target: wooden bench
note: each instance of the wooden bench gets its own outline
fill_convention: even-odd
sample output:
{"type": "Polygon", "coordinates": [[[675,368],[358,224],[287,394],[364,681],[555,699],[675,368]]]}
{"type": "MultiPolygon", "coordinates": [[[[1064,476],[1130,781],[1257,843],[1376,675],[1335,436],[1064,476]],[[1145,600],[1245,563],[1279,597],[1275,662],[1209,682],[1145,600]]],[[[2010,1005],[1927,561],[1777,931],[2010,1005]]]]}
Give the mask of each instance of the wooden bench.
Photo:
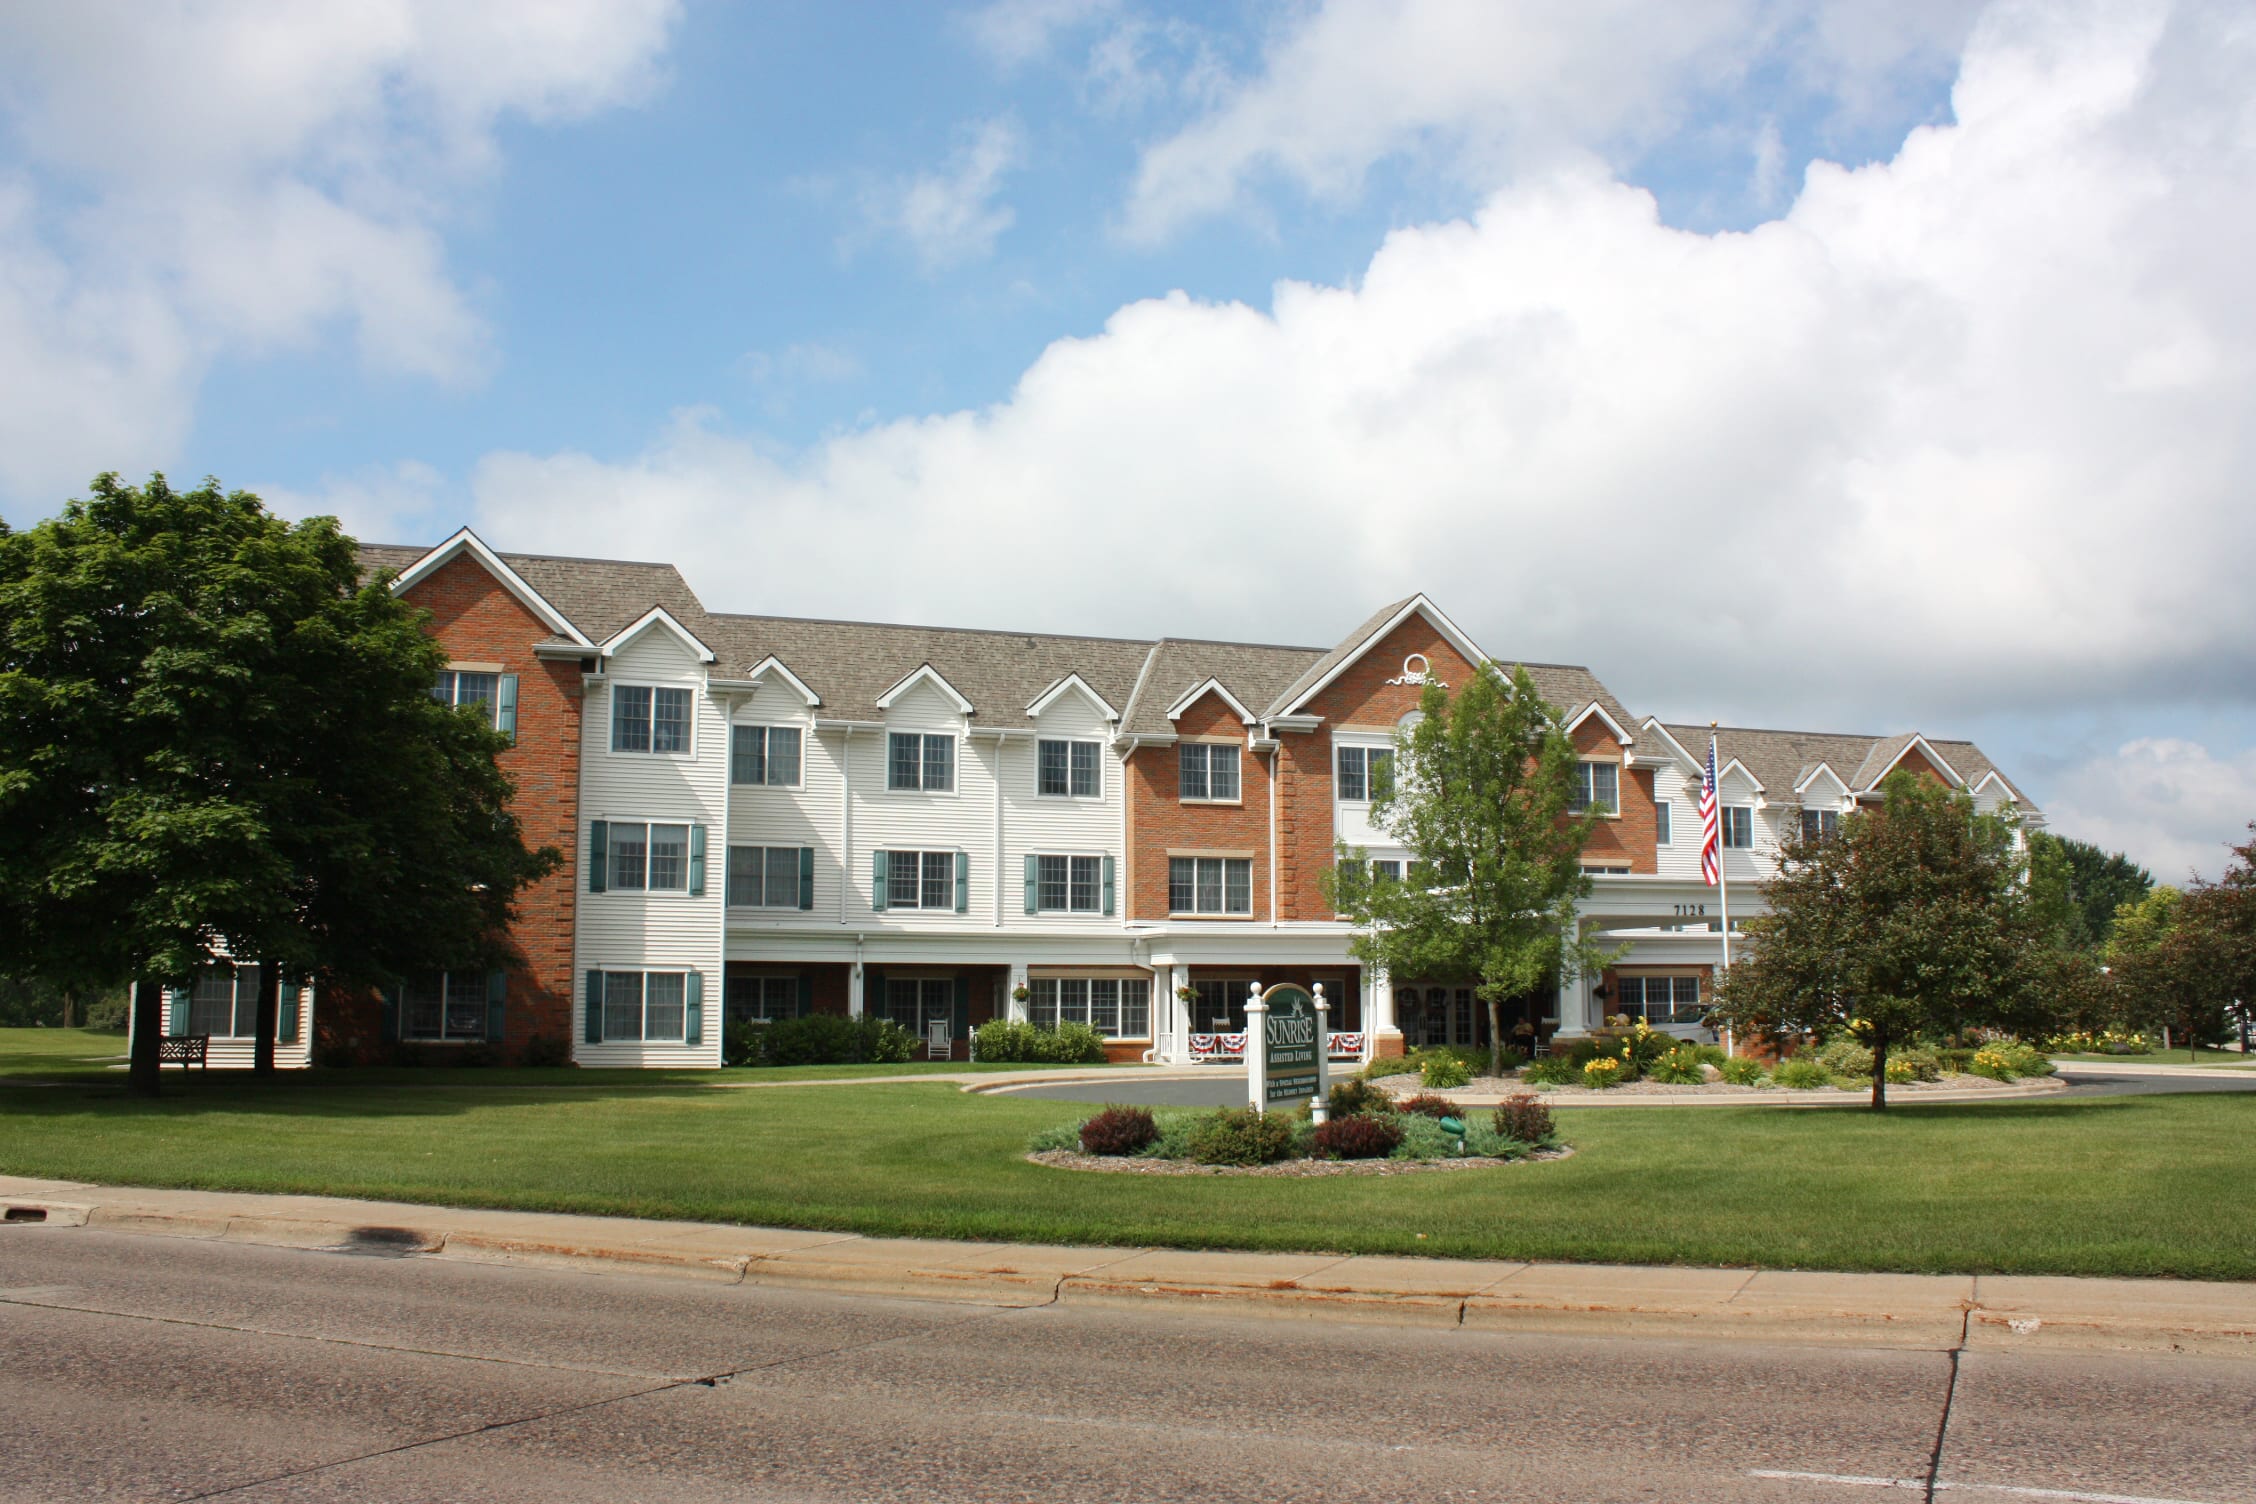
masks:
{"type": "Polygon", "coordinates": [[[208,1049],[210,1036],[206,1034],[162,1037],[159,1041],[158,1062],[160,1066],[167,1063],[179,1063],[184,1069],[190,1065],[208,1069],[208,1049]]]}

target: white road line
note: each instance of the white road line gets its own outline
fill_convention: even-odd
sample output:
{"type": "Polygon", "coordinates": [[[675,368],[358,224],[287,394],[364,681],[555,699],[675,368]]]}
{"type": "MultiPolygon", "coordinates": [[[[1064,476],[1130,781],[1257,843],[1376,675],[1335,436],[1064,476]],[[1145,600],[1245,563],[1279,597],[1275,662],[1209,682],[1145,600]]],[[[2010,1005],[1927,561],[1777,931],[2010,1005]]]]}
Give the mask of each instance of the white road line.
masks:
{"type": "MultiPolygon", "coordinates": [[[[2060,1501],[2064,1504],[2215,1504],[2208,1501],[1944,1480],[1934,1484],[1936,1491],[1991,1493],[2027,1498],[2060,1501]]],[[[1925,1480],[1782,1470],[1751,1470],[1748,1476],[1778,1480],[1820,1482],[1841,1485],[1926,1491],[1925,1480]]]]}

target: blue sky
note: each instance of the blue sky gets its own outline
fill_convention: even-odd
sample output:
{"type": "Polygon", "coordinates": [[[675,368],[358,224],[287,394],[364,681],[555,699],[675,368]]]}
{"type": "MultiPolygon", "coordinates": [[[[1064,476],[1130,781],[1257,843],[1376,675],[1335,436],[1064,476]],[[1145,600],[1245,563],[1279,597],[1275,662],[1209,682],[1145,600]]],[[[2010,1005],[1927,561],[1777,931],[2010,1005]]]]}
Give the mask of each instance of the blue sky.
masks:
{"type": "Polygon", "coordinates": [[[1224,9],[1097,0],[874,6],[597,3],[467,8],[384,0],[326,15],[261,0],[189,0],[156,9],[105,3],[0,18],[0,515],[23,526],[104,469],[219,475],[295,512],[334,511],[367,537],[432,540],[468,520],[504,549],[676,558],[716,607],[1067,629],[1327,641],[1382,599],[1424,587],[1498,652],[1589,662],[1640,711],[1830,729],[1975,735],[2028,783],[2059,824],[2174,871],[2212,858],[2256,807],[2256,657],[2243,584],[2256,536],[2243,516],[2256,316],[2224,245],[2246,243],[2256,150],[2241,103],[2252,44],[2226,4],[2156,0],[1868,5],[1739,0],[1550,7],[1510,0],[1307,0],[1224,9]]]}

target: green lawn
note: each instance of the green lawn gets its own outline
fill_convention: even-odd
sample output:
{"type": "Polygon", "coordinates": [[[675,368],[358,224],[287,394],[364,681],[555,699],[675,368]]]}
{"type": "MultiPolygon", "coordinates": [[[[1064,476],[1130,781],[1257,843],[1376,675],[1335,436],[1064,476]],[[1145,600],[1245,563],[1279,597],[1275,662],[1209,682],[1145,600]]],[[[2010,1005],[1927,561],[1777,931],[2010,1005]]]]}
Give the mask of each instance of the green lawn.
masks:
{"type": "Polygon", "coordinates": [[[2192,1059],[2184,1049],[2160,1050],[2143,1055],[2093,1054],[2057,1054],[2050,1057],[2056,1061],[2119,1064],[2226,1066],[2241,1067],[2256,1065],[2256,1057],[2241,1052],[2202,1048],[2192,1053],[2192,1059]]]}
{"type": "Polygon", "coordinates": [[[183,1083],[159,1102],[128,1099],[113,1079],[0,1089],[0,1172],[126,1184],[334,1193],[439,1203],[625,1214],[966,1238],[1818,1268],[2256,1278],[2256,1101],[2234,1095],[2143,1096],[2071,1103],[1897,1107],[1882,1117],[1851,1109],[1588,1109],[1561,1115],[1575,1158],[1471,1173],[1309,1180],[1100,1176],[1035,1167],[1019,1156],[1031,1131],[1087,1112],[1073,1104],[968,1095],[942,1084],[735,1092],[655,1086],[490,1091],[452,1087],[407,1089],[346,1071],[323,1091],[214,1076],[183,1083]]]}
{"type": "MultiPolygon", "coordinates": [[[[550,1088],[707,1086],[766,1081],[815,1081],[869,1077],[1037,1069],[1017,1064],[929,1061],[892,1064],[665,1071],[557,1068],[361,1067],[347,1073],[291,1071],[280,1076],[269,1090],[328,1089],[336,1085],[408,1084],[420,1087],[459,1085],[541,1086],[550,1088]]],[[[0,1077],[74,1078],[111,1070],[122,1062],[127,1045],[125,1035],[73,1029],[0,1028],[0,1077]]],[[[192,1078],[192,1072],[169,1066],[163,1075],[167,1085],[192,1078]]]]}

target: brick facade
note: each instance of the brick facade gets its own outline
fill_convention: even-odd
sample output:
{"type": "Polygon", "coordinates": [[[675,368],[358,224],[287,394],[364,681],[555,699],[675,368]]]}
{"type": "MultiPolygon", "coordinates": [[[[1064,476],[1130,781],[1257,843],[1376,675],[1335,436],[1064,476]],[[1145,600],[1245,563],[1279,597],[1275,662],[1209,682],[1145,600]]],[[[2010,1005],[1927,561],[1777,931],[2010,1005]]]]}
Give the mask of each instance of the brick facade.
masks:
{"type": "MultiPolygon", "coordinates": [[[[1655,775],[1651,769],[1635,769],[1622,767],[1618,783],[1621,807],[1616,816],[1596,821],[1582,859],[1592,865],[1628,865],[1633,874],[1657,873],[1657,827],[1655,775]]],[[[1621,762],[1625,750],[1599,718],[1593,715],[1576,728],[1572,738],[1578,754],[1584,757],[1621,762]]]]}
{"type": "MultiPolygon", "coordinates": [[[[1266,921],[1270,914],[1270,846],[1268,832],[1273,754],[1240,750],[1241,800],[1235,804],[1187,803],[1181,799],[1177,746],[1142,746],[1125,759],[1128,836],[1126,855],[1129,920],[1159,921],[1169,917],[1169,851],[1229,852],[1250,857],[1252,900],[1250,916],[1213,916],[1266,921]]],[[[1210,692],[1188,707],[1176,723],[1176,735],[1184,741],[1228,736],[1244,750],[1248,728],[1219,696],[1210,692]]]]}

